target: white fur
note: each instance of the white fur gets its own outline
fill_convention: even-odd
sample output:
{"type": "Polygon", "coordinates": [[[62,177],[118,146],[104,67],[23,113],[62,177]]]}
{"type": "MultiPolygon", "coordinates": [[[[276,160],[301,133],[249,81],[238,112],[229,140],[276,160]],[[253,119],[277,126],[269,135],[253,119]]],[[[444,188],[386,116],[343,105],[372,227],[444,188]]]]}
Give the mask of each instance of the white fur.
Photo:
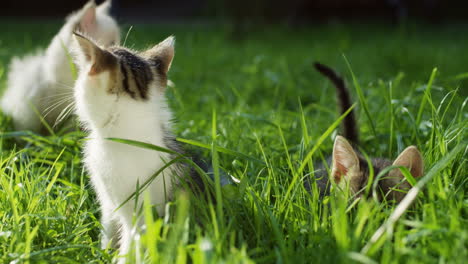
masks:
{"type": "MultiPolygon", "coordinates": [[[[164,147],[164,130],[170,130],[171,113],[169,109],[162,89],[157,81],[152,82],[149,88],[150,92],[148,101],[135,100],[124,94],[110,94],[106,91],[109,86],[109,72],[105,71],[95,75],[88,75],[91,66],[89,62],[80,68],[80,74],[75,85],[76,114],[90,132],[89,137],[85,145],[85,165],[91,175],[91,179],[101,205],[103,230],[102,247],[107,247],[111,239],[115,244],[118,228],[121,226],[120,253],[125,254],[129,251],[133,235],[132,229],[136,225],[137,229],[143,225],[143,220],[133,222],[134,213],[139,209],[144,193],[140,197],[137,208],[133,199],[129,201],[121,208],[116,210],[126,199],[136,191],[137,183],[141,185],[172,158],[166,153],[141,148],[107,140],[106,138],[113,137],[141,141],[164,147]]],[[[171,198],[172,188],[176,178],[171,176],[175,173],[176,167],[169,167],[153,181],[145,192],[149,193],[152,205],[155,205],[160,216],[164,216],[164,204],[171,198]]],[[[125,263],[125,259],[121,257],[120,262],[125,263]]]]}
{"type": "Polygon", "coordinates": [[[40,119],[35,109],[43,116],[50,125],[54,125],[59,115],[71,102],[74,80],[67,52],[72,42],[72,32],[80,21],[86,8],[96,8],[95,22],[87,34],[95,38],[99,42],[104,45],[118,44],[120,40],[120,33],[117,23],[107,13],[106,6],[109,2],[97,7],[93,3],[89,3],[81,10],[72,14],[56,36],[52,40],[47,49],[23,58],[13,58],[8,75],[7,88],[0,102],[0,106],[4,113],[11,116],[16,130],[30,130],[38,132],[42,129],[40,119]]]}

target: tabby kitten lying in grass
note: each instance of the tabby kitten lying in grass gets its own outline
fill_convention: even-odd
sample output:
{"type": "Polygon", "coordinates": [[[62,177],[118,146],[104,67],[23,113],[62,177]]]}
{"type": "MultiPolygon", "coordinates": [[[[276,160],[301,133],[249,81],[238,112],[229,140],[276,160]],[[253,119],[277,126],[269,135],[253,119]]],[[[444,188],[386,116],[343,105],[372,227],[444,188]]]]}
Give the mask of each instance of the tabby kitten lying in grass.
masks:
{"type": "MultiPolygon", "coordinates": [[[[89,172],[100,203],[103,229],[102,248],[106,247],[110,241],[115,242],[120,235],[120,253],[125,254],[129,251],[135,227],[141,227],[144,223],[142,218],[133,224],[133,213],[140,208],[142,198],[137,205],[134,199],[124,203],[137,189],[137,185],[144,184],[158,169],[162,171],[139,196],[142,197],[149,196],[159,215],[163,217],[166,202],[173,196],[175,186],[181,177],[192,176],[183,164],[174,163],[164,169],[164,166],[173,159],[169,153],[147,149],[108,140],[110,137],[142,141],[181,153],[171,132],[172,113],[166,101],[165,92],[167,77],[174,55],[174,38],[170,37],[146,51],[137,52],[121,47],[104,48],[89,38],[76,33],[76,61],[79,68],[79,75],[75,85],[74,93],[78,118],[89,132],[84,151],[84,163],[89,172]]],[[[124,263],[125,259],[121,257],[120,262],[124,263]]]]}
{"type": "MultiPolygon", "coordinates": [[[[356,144],[358,143],[358,133],[353,112],[350,112],[344,121],[344,136],[337,136],[335,139],[331,161],[331,178],[341,190],[349,190],[349,195],[355,198],[360,197],[364,194],[364,191],[370,180],[369,166],[372,166],[374,171],[374,179],[383,170],[390,166],[399,166],[406,167],[415,179],[423,175],[423,160],[421,154],[415,146],[411,146],[402,151],[398,157],[393,161],[383,158],[370,158],[370,163],[352,147],[348,140],[356,144]]],[[[404,197],[406,193],[411,187],[400,170],[396,168],[391,170],[382,177],[378,179],[376,193],[380,200],[393,200],[397,202],[401,201],[404,197]]],[[[316,63],[315,68],[333,82],[336,88],[338,100],[341,107],[342,114],[351,107],[350,96],[347,88],[343,79],[338,76],[333,70],[322,64],[316,63]]],[[[320,196],[328,195],[330,191],[330,182],[327,171],[324,166],[315,173],[317,186],[320,192],[320,196]]],[[[305,186],[309,191],[311,188],[311,183],[306,179],[305,186]]]]}
{"type": "Polygon", "coordinates": [[[80,10],[71,14],[66,20],[65,24],[46,49],[35,54],[20,58],[13,58],[10,67],[7,84],[7,88],[0,102],[0,106],[4,113],[11,116],[16,130],[31,130],[35,132],[45,132],[39,117],[43,116],[46,122],[51,125],[72,111],[71,104],[73,90],[74,76],[68,52],[72,39],[72,32],[76,30],[83,32],[97,40],[102,45],[107,46],[118,44],[120,40],[119,27],[113,18],[108,14],[110,7],[110,0],[105,2],[99,6],[95,6],[94,0],[89,2],[80,10]]]}

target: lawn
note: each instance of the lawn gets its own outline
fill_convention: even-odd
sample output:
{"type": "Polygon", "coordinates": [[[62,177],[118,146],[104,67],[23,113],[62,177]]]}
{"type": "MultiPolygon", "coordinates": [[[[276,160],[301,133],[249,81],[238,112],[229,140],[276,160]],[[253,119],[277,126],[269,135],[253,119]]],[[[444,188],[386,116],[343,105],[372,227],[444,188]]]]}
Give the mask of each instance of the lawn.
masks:
{"type": "MultiPolygon", "coordinates": [[[[247,34],[233,35],[227,25],[147,25],[133,24],[125,45],[137,49],[145,48],[172,34],[177,38],[175,59],[169,77],[176,84],[166,92],[175,116],[175,129],[178,137],[196,142],[191,148],[203,153],[206,158],[241,181],[239,185],[222,187],[223,199],[212,205],[181,193],[169,206],[170,217],[152,220],[144,234],[135,242],[135,261],[145,258],[148,263],[360,263],[465,263],[468,258],[467,136],[468,56],[468,33],[466,25],[433,25],[412,23],[398,26],[353,23],[349,24],[332,23],[298,28],[283,26],[256,28],[247,34]],[[388,221],[397,206],[368,199],[353,203],[335,193],[321,201],[303,188],[302,179],[313,170],[313,161],[319,161],[331,154],[333,138],[340,130],[333,125],[339,117],[333,85],[311,67],[315,60],[333,67],[346,78],[357,105],[356,113],[361,135],[361,151],[369,156],[394,158],[407,146],[416,145],[423,154],[427,181],[413,204],[378,241],[370,242],[377,229],[388,221]]],[[[0,263],[108,263],[116,255],[116,251],[99,249],[99,208],[87,174],[81,163],[81,148],[85,135],[77,129],[73,132],[60,131],[50,137],[26,133],[13,133],[8,117],[0,115],[0,263]]],[[[4,89],[10,59],[45,47],[60,26],[59,22],[35,23],[3,20],[0,30],[0,92],[4,89]]],[[[145,218],[152,219],[151,208],[145,206],[145,218]]],[[[123,27],[124,36],[131,26],[126,23],[123,27]]]]}

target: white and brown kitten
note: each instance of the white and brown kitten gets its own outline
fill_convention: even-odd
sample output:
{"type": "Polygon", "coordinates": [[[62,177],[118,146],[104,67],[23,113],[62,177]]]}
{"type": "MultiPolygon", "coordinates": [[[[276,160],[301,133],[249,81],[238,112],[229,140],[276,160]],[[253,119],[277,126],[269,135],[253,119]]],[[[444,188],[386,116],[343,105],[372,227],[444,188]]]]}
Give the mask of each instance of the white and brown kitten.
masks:
{"type": "MultiPolygon", "coordinates": [[[[367,185],[369,180],[369,165],[373,167],[375,177],[384,169],[390,166],[402,166],[408,168],[414,178],[422,177],[423,173],[423,160],[421,154],[415,146],[411,146],[402,151],[397,158],[393,161],[383,158],[370,158],[370,163],[352,147],[348,140],[356,144],[358,143],[358,133],[353,112],[352,112],[344,119],[344,136],[337,136],[335,139],[330,165],[331,169],[331,174],[330,178],[343,190],[348,187],[350,196],[356,198],[363,195],[363,191],[367,185]]],[[[402,200],[406,193],[411,187],[399,169],[393,169],[378,180],[377,187],[378,185],[377,194],[380,199],[392,200],[398,202],[402,200]]],[[[332,69],[322,64],[316,63],[315,68],[333,82],[337,90],[337,97],[343,113],[351,107],[351,103],[348,90],[343,79],[336,74],[332,69]]],[[[317,186],[320,192],[320,196],[328,195],[330,191],[330,182],[327,171],[322,164],[315,174],[317,186]]],[[[312,189],[308,178],[304,183],[308,190],[312,189]]]]}
{"type": "Polygon", "coordinates": [[[39,115],[43,116],[50,125],[54,125],[61,112],[70,112],[72,108],[64,109],[70,105],[72,97],[74,78],[69,58],[68,50],[72,42],[72,33],[77,30],[84,32],[98,41],[101,45],[108,46],[120,43],[120,31],[116,22],[109,14],[111,4],[109,0],[98,6],[91,0],[82,9],[71,14],[64,25],[53,39],[47,49],[22,58],[13,58],[10,66],[6,90],[0,102],[0,106],[4,113],[12,117],[15,129],[20,130],[30,130],[36,132],[43,132],[39,115]]]}
{"type": "MultiPolygon", "coordinates": [[[[104,48],[89,38],[76,33],[75,37],[77,45],[75,53],[79,74],[74,90],[76,106],[76,114],[89,133],[84,150],[84,163],[89,172],[100,203],[103,229],[102,247],[107,247],[110,240],[115,243],[120,234],[120,254],[126,254],[129,250],[134,232],[145,223],[143,219],[133,222],[134,213],[141,204],[131,200],[118,209],[137,189],[137,185],[143,183],[172,159],[170,154],[106,140],[110,137],[128,139],[145,142],[180,152],[172,139],[171,126],[172,113],[167,104],[165,94],[168,73],[174,56],[174,38],[170,37],[146,51],[137,52],[121,47],[104,48]]],[[[155,178],[141,196],[148,195],[160,216],[164,215],[165,203],[170,200],[179,178],[186,173],[184,166],[176,163],[163,170],[161,174],[155,178]]],[[[119,262],[126,262],[123,257],[119,262]]]]}

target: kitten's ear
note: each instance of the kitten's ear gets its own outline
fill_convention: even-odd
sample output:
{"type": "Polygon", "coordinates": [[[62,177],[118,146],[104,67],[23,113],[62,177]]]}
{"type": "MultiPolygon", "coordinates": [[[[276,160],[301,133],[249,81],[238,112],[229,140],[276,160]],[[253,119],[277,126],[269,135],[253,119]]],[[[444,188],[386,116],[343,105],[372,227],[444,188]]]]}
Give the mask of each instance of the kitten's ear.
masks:
{"type": "MultiPolygon", "coordinates": [[[[421,154],[415,146],[411,146],[407,148],[396,158],[396,159],[393,164],[395,166],[403,166],[409,169],[409,170],[414,178],[422,177],[423,173],[424,167],[422,156],[421,154]]],[[[404,177],[398,169],[398,173],[400,177],[404,178],[404,177]]]]}
{"type": "Polygon", "coordinates": [[[94,1],[95,0],[92,0],[87,3],[83,8],[81,12],[81,16],[79,20],[78,27],[79,31],[89,33],[95,31],[97,26],[96,17],[96,5],[94,1]]]}
{"type": "Polygon", "coordinates": [[[77,52],[80,59],[77,64],[87,63],[92,65],[88,73],[90,75],[94,75],[103,71],[110,68],[113,64],[115,62],[115,58],[109,53],[102,49],[96,44],[93,41],[78,33],[74,32],[74,37],[79,47],[77,52]]]}
{"type": "Polygon", "coordinates": [[[156,66],[161,74],[166,75],[170,68],[174,55],[174,50],[175,40],[174,36],[170,36],[163,41],[156,45],[152,48],[144,52],[144,56],[148,58],[148,60],[152,62],[154,66],[156,66]]]}
{"type": "Polygon", "coordinates": [[[110,0],[106,0],[97,7],[97,12],[106,14],[110,14],[110,12],[112,5],[112,1],[110,0]]]}
{"type": "Polygon", "coordinates": [[[337,184],[340,182],[342,177],[347,177],[345,176],[352,177],[359,169],[359,159],[356,153],[352,147],[349,143],[345,138],[341,136],[337,136],[334,143],[332,158],[333,159],[332,164],[332,176],[337,184]]]}

